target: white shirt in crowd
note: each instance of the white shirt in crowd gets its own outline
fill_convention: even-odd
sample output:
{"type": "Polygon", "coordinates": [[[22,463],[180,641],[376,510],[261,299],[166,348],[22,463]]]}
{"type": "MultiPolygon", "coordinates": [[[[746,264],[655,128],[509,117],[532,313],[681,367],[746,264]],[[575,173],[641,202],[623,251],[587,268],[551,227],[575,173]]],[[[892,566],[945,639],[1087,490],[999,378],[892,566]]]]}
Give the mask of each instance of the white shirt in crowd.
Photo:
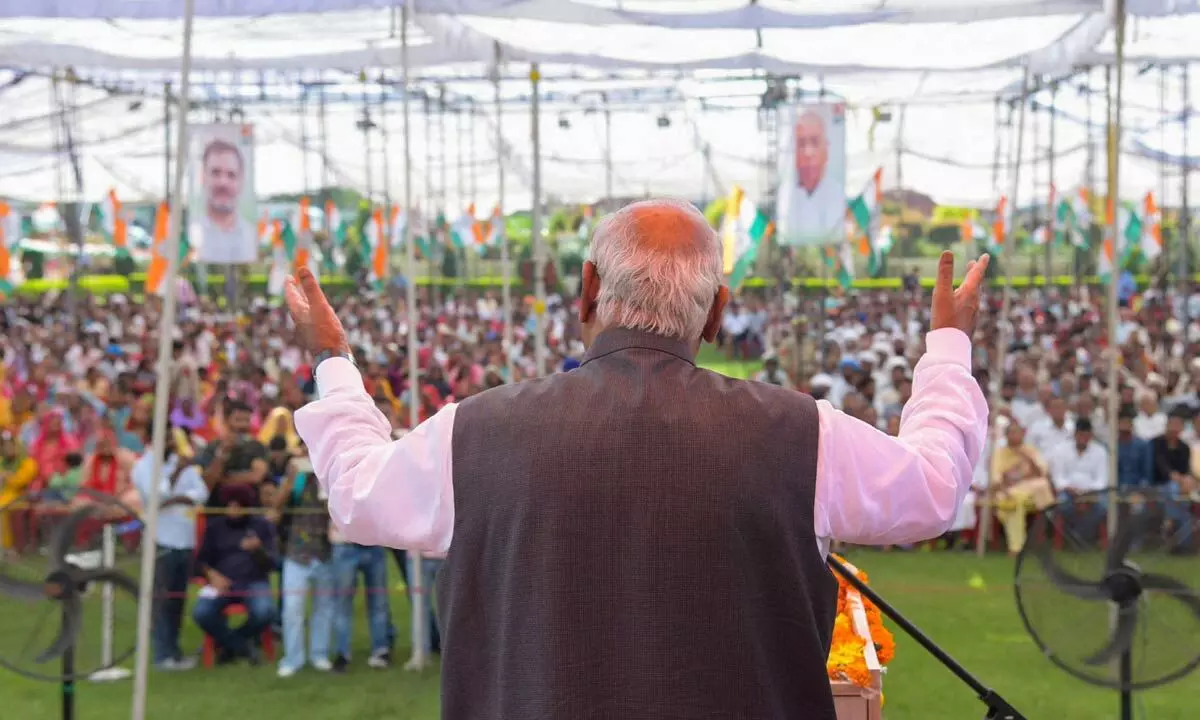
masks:
{"type": "MultiPolygon", "coordinates": [[[[174,455],[164,464],[159,486],[160,511],[158,517],[156,540],[159,546],[171,549],[190,549],[195,547],[196,540],[195,507],[203,505],[208,499],[208,490],[198,466],[191,465],[182,470],[172,484],[179,461],[178,456],[174,455]],[[195,506],[181,504],[161,508],[161,503],[174,496],[184,496],[190,499],[195,506]]],[[[145,452],[135,463],[131,471],[132,482],[144,505],[148,504],[152,481],[154,458],[152,452],[145,452]]]]}
{"type": "Polygon", "coordinates": [[[1073,439],[1054,448],[1047,456],[1047,461],[1050,468],[1052,482],[1058,490],[1070,489],[1083,492],[1106,489],[1108,485],[1108,454],[1104,447],[1092,440],[1081,454],[1073,439]]]}
{"type": "Polygon", "coordinates": [[[1056,425],[1052,419],[1047,416],[1035,422],[1029,430],[1029,442],[1041,453],[1046,456],[1060,445],[1067,442],[1073,442],[1074,430],[1074,420],[1066,417],[1062,426],[1056,425]]]}
{"type": "Polygon", "coordinates": [[[1133,429],[1134,435],[1141,439],[1149,441],[1164,434],[1166,429],[1167,421],[1166,413],[1158,412],[1153,415],[1147,415],[1140,413],[1134,418],[1133,425],[1133,429]]]}

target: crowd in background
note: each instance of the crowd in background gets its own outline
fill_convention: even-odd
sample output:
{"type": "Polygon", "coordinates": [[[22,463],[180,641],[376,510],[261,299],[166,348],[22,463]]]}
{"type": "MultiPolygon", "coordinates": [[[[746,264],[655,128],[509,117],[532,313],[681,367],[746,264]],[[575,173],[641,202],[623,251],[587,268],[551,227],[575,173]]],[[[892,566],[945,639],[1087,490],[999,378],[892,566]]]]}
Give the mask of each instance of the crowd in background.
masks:
{"type": "MultiPolygon", "coordinates": [[[[343,671],[351,664],[351,623],[359,575],[365,588],[371,667],[388,667],[395,634],[389,604],[389,566],[399,572],[406,587],[414,569],[429,589],[441,559],[427,558],[411,569],[404,553],[346,543],[331,528],[321,492],[291,417],[315,392],[312,368],[294,340],[286,312],[259,299],[237,317],[225,314],[207,298],[188,297],[180,309],[169,381],[169,434],[161,486],[153,660],[162,669],[186,669],[195,662],[178,641],[193,583],[190,617],[218,644],[220,661],[259,660],[262,633],[279,632],[284,646],[277,672],[286,678],[308,664],[319,670],[343,671]],[[231,629],[224,611],[233,602],[246,606],[246,623],[231,629]]],[[[1162,488],[1173,501],[1166,507],[1172,549],[1192,550],[1191,498],[1200,476],[1200,419],[1200,294],[1148,291],[1124,296],[1114,345],[1108,341],[1102,291],[1072,287],[1014,293],[1007,316],[995,290],[987,297],[974,347],[975,378],[995,395],[992,411],[1001,432],[984,450],[974,485],[947,541],[975,528],[980,511],[994,512],[1012,553],[1024,542],[1028,513],[1058,502],[1073,506],[1083,530],[1101,525],[1103,501],[1075,502],[1108,484],[1109,452],[1117,451],[1120,485],[1162,488]],[[1107,411],[1109,361],[1119,361],[1120,410],[1114,418],[1107,411]],[[1009,329],[1003,360],[997,343],[1001,325],[1009,329]]],[[[86,490],[116,497],[133,511],[143,507],[154,479],[150,444],[158,349],[158,301],[45,295],[6,301],[0,314],[0,508],[35,490],[41,502],[69,506],[89,501],[86,490]]],[[[928,299],[914,282],[886,292],[743,295],[729,306],[713,360],[746,361],[754,380],[801,389],[890,434],[898,433],[928,325],[928,299]]],[[[412,403],[423,421],[449,402],[537,374],[534,304],[516,297],[512,344],[505,346],[502,301],[495,293],[423,290],[418,306],[418,378],[408,377],[407,311],[401,297],[357,295],[334,299],[369,393],[399,435],[408,430],[412,403]]],[[[585,355],[571,301],[551,295],[544,311],[547,369],[566,372],[579,365],[585,355]]],[[[10,524],[0,517],[2,552],[14,554],[21,544],[10,524]]],[[[431,653],[440,645],[432,607],[426,639],[431,653]]]]}

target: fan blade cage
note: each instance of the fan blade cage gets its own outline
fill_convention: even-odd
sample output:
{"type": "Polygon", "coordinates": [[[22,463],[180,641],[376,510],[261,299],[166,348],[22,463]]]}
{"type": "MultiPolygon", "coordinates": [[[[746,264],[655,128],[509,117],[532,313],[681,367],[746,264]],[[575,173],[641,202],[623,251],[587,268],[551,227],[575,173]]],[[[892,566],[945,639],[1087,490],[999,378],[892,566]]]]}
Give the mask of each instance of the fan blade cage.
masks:
{"type": "Polygon", "coordinates": [[[97,671],[129,660],[135,650],[141,531],[134,523],[124,522],[137,514],[110,497],[93,493],[79,493],[75,501],[89,504],[88,510],[69,506],[33,492],[0,509],[0,514],[9,521],[11,544],[0,557],[0,673],[6,669],[30,678],[55,682],[63,679],[61,654],[69,645],[73,651],[75,671],[70,679],[83,679],[97,671]],[[57,592],[65,578],[75,593],[57,592]],[[72,633],[69,620],[75,606],[76,629],[72,633]],[[61,548],[65,564],[55,561],[54,552],[61,548]],[[111,631],[111,640],[105,653],[105,627],[111,631]],[[109,554],[105,555],[105,537],[110,538],[109,554]]]}
{"type": "Polygon", "coordinates": [[[1051,661],[1078,678],[1097,685],[1117,688],[1144,689],[1175,680],[1200,665],[1200,565],[1193,556],[1170,554],[1172,529],[1166,504],[1172,499],[1145,492],[1136,494],[1126,493],[1116,496],[1117,526],[1112,544],[1103,519],[1098,525],[1089,513],[1090,501],[1101,504],[1099,496],[1067,505],[1061,503],[1038,514],[1017,563],[1014,589],[1020,614],[1031,637],[1051,661]],[[1126,648],[1132,656],[1132,677],[1124,685],[1118,674],[1118,658],[1126,648]],[[1123,606],[1111,600],[1117,596],[1126,599],[1123,606]]]}

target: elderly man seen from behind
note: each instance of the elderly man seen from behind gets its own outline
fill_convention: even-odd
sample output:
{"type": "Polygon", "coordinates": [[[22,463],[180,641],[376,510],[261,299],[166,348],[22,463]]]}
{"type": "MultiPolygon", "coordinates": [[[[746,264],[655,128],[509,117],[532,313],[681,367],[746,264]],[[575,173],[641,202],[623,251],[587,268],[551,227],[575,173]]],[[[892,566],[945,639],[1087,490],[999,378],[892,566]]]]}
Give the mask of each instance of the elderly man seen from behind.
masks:
{"type": "Polygon", "coordinates": [[[316,358],[319,399],[296,413],[297,428],[310,447],[317,477],[327,485],[331,518],[355,542],[448,553],[436,592],[443,627],[442,710],[444,718],[576,720],[582,718],[836,718],[826,666],[836,608],[836,584],[824,561],[831,541],[897,545],[936,537],[949,528],[970,484],[987,425],[987,405],[971,374],[971,343],[986,258],[969,268],[961,289],[953,289],[953,256],[946,252],[939,267],[926,354],[918,365],[898,437],[891,437],[811,397],[779,386],[731,379],[695,366],[699,345],[715,340],[730,293],[722,283],[722,246],[701,213],[688,203],[662,200],[631,204],[599,223],[583,270],[580,315],[587,354],[573,371],[499,387],[447,405],[405,437],[395,441],[348,355],[345,332],[310,272],[288,285],[288,306],[316,358]]]}

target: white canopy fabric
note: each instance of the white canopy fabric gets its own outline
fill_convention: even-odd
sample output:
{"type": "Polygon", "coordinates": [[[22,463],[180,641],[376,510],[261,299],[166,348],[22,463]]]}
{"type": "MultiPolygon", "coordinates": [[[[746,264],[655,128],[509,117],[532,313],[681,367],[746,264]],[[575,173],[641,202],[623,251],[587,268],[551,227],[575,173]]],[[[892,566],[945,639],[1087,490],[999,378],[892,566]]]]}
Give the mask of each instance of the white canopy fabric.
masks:
{"type": "MultiPolygon", "coordinates": [[[[454,63],[490,64],[498,48],[509,61],[570,64],[598,68],[763,70],[780,74],[874,72],[902,69],[955,70],[1018,66],[1031,61],[1043,72],[1066,70],[1103,39],[1108,23],[1102,12],[1069,12],[1028,17],[994,17],[966,22],[947,20],[917,24],[888,22],[885,16],[870,22],[761,29],[738,27],[679,28],[630,22],[621,14],[576,2],[566,4],[588,10],[580,13],[545,12],[532,19],[501,14],[429,13],[419,3],[410,28],[410,66],[421,70],[454,63]]],[[[193,68],[199,72],[240,72],[264,70],[342,70],[356,72],[364,67],[395,68],[400,64],[399,10],[371,7],[319,14],[284,13],[252,17],[202,17],[195,22],[193,68]]],[[[37,17],[6,20],[0,30],[0,66],[45,69],[57,67],[176,73],[182,28],[178,20],[64,19],[37,17]]],[[[506,6],[514,11],[527,3],[506,6]]]]}
{"type": "MultiPolygon", "coordinates": [[[[604,24],[626,23],[687,29],[791,27],[810,28],[881,22],[903,23],[955,22],[1101,11],[1103,0],[844,0],[835,4],[822,0],[763,0],[753,3],[742,0],[512,0],[421,0],[418,7],[426,13],[465,14],[584,23],[586,18],[601,18],[604,24]]],[[[177,0],[41,0],[37,2],[11,2],[0,4],[0,18],[40,18],[179,19],[181,6],[177,0]]],[[[403,0],[196,0],[195,17],[251,17],[282,13],[324,13],[360,9],[384,9],[404,4],[403,0]]],[[[1197,12],[1199,0],[1128,0],[1128,11],[1135,16],[1159,16],[1197,12]]]]}
{"type": "MultiPolygon", "coordinates": [[[[997,141],[995,97],[1017,93],[1025,66],[1058,78],[1080,63],[1111,63],[1111,32],[1099,0],[899,0],[795,1],[655,0],[611,0],[424,0],[408,27],[415,84],[435,96],[441,82],[456,108],[467,99],[478,109],[460,194],[454,116],[447,117],[449,158],[443,190],[440,152],[427,164],[425,147],[442,147],[436,132],[427,138],[420,102],[413,107],[414,197],[453,210],[473,200],[482,214],[496,201],[496,156],[491,84],[483,81],[501,53],[509,208],[529,206],[529,82],[517,80],[534,60],[542,65],[544,188],[562,201],[593,201],[606,193],[603,94],[610,96],[613,127],[613,193],[618,196],[669,194],[697,199],[715,197],[736,183],[759,199],[769,192],[768,139],[757,110],[766,71],[803,76],[793,83],[807,102],[823,97],[848,102],[847,193],[853,196],[877,166],[885,167],[885,187],[902,183],[945,203],[987,207],[1010,188],[1006,169],[992,171],[997,141]],[[871,121],[876,105],[893,111],[890,124],[871,121]],[[667,115],[671,126],[659,129],[655,116],[667,115]]],[[[400,17],[397,3],[363,0],[197,0],[193,101],[220,94],[227,113],[233,98],[257,129],[256,190],[261,195],[303,192],[329,182],[403,198],[401,122],[396,86],[385,110],[371,109],[389,139],[387,173],[377,132],[370,161],[357,121],[361,115],[359,72],[398,80],[400,17]],[[299,104],[303,84],[328,83],[328,153],[319,157],[315,100],[299,104]]],[[[83,199],[96,200],[113,187],[126,202],[161,198],[165,171],[161,84],[177,76],[181,26],[165,0],[61,0],[41,3],[0,3],[0,14],[22,14],[0,24],[0,65],[39,72],[70,66],[85,83],[60,86],[80,161],[83,199]],[[125,90],[149,88],[150,95],[136,110],[125,90]]],[[[33,74],[0,90],[0,195],[40,201],[76,196],[74,168],[67,162],[58,107],[50,81],[33,74]]],[[[1157,71],[1137,77],[1130,63],[1122,192],[1137,196],[1158,183],[1159,163],[1175,164],[1200,149],[1200,136],[1183,143],[1179,72],[1171,71],[1168,101],[1160,108],[1157,71]]],[[[1160,18],[1168,12],[1200,13],[1200,1],[1131,0],[1130,56],[1186,59],[1200,30],[1200,14],[1160,18]]],[[[1085,179],[1089,162],[1085,98],[1070,86],[1058,92],[1055,183],[1061,192],[1085,179]]],[[[1030,118],[1023,162],[1047,155],[1048,112],[1030,118]]],[[[1037,176],[1023,165],[1019,203],[1048,194],[1050,179],[1043,159],[1037,176]]],[[[1102,153],[1102,99],[1093,97],[1092,157],[1102,153]]],[[[193,123],[212,119],[211,108],[194,112],[193,123]]],[[[1091,174],[1103,182],[1102,158],[1091,174]]]]}

